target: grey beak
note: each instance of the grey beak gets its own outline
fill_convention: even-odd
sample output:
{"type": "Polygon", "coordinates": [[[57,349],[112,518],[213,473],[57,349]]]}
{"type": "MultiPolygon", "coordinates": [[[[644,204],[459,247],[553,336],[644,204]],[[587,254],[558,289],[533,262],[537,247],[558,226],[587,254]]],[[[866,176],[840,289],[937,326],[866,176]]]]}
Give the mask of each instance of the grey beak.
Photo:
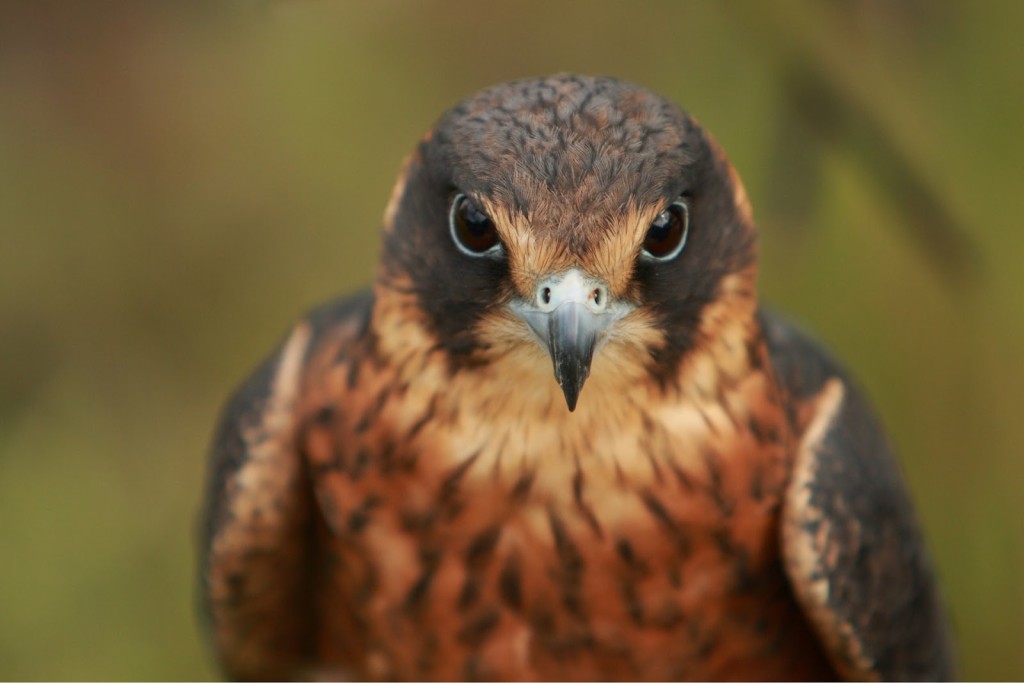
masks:
{"type": "Polygon", "coordinates": [[[538,284],[532,301],[518,302],[512,306],[513,311],[520,315],[547,349],[552,360],[555,378],[563,393],[569,410],[574,411],[584,384],[589,375],[595,349],[608,326],[623,316],[628,307],[611,305],[605,284],[575,269],[544,279],[538,284]]]}
{"type": "Polygon", "coordinates": [[[549,314],[547,342],[549,352],[553,362],[555,377],[564,394],[569,410],[574,411],[582,388],[589,374],[598,333],[600,329],[599,322],[594,315],[581,304],[576,302],[568,302],[549,314]]]}

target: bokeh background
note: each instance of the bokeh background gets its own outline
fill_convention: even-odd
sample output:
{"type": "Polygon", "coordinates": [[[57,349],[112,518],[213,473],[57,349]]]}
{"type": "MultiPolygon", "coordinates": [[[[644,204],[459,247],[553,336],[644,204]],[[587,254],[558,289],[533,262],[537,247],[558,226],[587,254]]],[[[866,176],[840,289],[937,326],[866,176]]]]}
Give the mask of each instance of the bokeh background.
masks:
{"type": "Polygon", "coordinates": [[[461,96],[493,82],[563,70],[613,75],[639,81],[681,103],[713,131],[744,177],[763,233],[763,298],[800,318],[858,374],[891,429],[927,530],[959,635],[963,673],[970,678],[1024,678],[1024,417],[1024,188],[1024,3],[909,0],[742,2],[356,2],[4,3],[0,16],[0,678],[202,679],[217,676],[195,619],[195,542],[208,439],[222,399],[304,309],[370,280],[378,250],[377,227],[400,161],[431,122],[461,96]]]}

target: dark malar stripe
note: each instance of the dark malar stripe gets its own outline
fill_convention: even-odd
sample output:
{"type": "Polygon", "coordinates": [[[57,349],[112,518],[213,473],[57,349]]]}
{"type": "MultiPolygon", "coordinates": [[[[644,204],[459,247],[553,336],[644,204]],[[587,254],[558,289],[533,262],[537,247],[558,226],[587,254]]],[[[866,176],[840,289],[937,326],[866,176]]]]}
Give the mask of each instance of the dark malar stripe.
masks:
{"type": "Polygon", "coordinates": [[[625,603],[626,610],[633,622],[638,626],[643,626],[645,619],[645,611],[636,589],[635,585],[632,580],[627,578],[620,582],[620,592],[625,603]]]}
{"type": "Polygon", "coordinates": [[[709,476],[709,493],[712,499],[715,504],[726,518],[731,518],[734,510],[734,505],[725,498],[723,490],[723,481],[722,474],[717,457],[713,452],[708,451],[703,454],[703,460],[709,476]]]}
{"type": "Polygon", "coordinates": [[[510,493],[510,498],[517,502],[522,502],[527,498],[534,482],[536,472],[532,470],[521,474],[517,480],[510,493]]]}
{"type": "Polygon", "coordinates": [[[479,599],[481,587],[479,577],[474,574],[468,574],[465,580],[457,601],[457,607],[460,612],[464,612],[475,604],[479,599]]]}
{"type": "Polygon", "coordinates": [[[481,454],[481,450],[478,450],[454,468],[451,471],[442,482],[439,493],[439,502],[446,506],[452,503],[457,494],[462,479],[481,454]]]}
{"type": "Polygon", "coordinates": [[[431,401],[427,409],[417,422],[412,425],[404,438],[406,444],[410,443],[418,434],[426,424],[434,418],[437,405],[437,395],[431,401]]]}
{"type": "Polygon", "coordinates": [[[562,604],[576,619],[584,620],[588,617],[582,592],[582,575],[584,568],[584,563],[582,554],[567,532],[564,523],[550,507],[548,513],[550,525],[554,541],[556,553],[562,566],[560,580],[562,591],[562,604]]]}
{"type": "Polygon", "coordinates": [[[410,589],[406,596],[404,603],[404,608],[408,611],[415,611],[421,606],[428,593],[440,562],[440,553],[436,552],[427,552],[422,555],[421,561],[423,568],[420,576],[410,589]]]}
{"type": "Polygon", "coordinates": [[[552,533],[556,552],[565,572],[575,577],[582,573],[583,567],[583,560],[582,555],[568,533],[563,522],[552,509],[548,510],[549,523],[552,533]]]}
{"type": "Polygon", "coordinates": [[[478,569],[483,567],[491,557],[501,534],[502,528],[497,524],[493,524],[475,535],[467,547],[465,554],[465,562],[470,569],[478,569]]]}
{"type": "Polygon", "coordinates": [[[604,538],[603,530],[598,519],[591,506],[583,500],[584,476],[577,459],[576,468],[573,480],[573,491],[574,503],[577,509],[586,521],[599,540],[604,538]]]}
{"type": "Polygon", "coordinates": [[[501,615],[497,609],[491,608],[472,618],[461,627],[457,634],[458,641],[470,647],[479,647],[495,629],[500,621],[501,615]]]}
{"type": "Polygon", "coordinates": [[[517,611],[521,609],[523,604],[522,595],[522,581],[518,555],[512,554],[508,558],[499,576],[499,594],[508,606],[517,611]]]}
{"type": "Polygon", "coordinates": [[[641,498],[642,502],[655,519],[676,543],[677,547],[684,555],[688,555],[690,551],[690,540],[685,532],[671,516],[661,502],[649,491],[643,491],[641,498]]]}

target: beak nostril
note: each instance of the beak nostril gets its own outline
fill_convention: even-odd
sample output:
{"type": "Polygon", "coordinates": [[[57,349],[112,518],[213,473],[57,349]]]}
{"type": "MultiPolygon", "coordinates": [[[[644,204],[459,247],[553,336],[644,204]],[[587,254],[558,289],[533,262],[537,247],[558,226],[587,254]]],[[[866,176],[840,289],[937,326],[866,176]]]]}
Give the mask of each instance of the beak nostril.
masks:
{"type": "Polygon", "coordinates": [[[530,304],[540,313],[550,313],[566,304],[572,303],[587,309],[593,314],[603,314],[613,302],[610,298],[608,286],[601,281],[572,269],[565,273],[547,276],[535,284],[530,304]]]}

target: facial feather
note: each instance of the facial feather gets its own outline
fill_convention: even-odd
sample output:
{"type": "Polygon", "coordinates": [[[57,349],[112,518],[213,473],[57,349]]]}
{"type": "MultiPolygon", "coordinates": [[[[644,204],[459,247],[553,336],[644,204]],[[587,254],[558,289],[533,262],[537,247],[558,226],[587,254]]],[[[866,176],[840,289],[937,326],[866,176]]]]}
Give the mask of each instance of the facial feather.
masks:
{"type": "Polygon", "coordinates": [[[389,205],[382,272],[407,281],[423,313],[428,332],[447,353],[453,370],[537,340],[524,323],[507,314],[509,304],[535,301],[543,281],[574,270],[606,289],[608,296],[633,310],[602,333],[597,354],[628,354],[611,365],[639,362],[661,386],[678,385],[680,368],[697,352],[721,353],[711,348],[726,339],[738,344],[734,329],[745,330],[755,308],[756,236],[743,188],[715,141],[678,107],[636,86],[614,80],[556,77],[484,90],[444,115],[410,158],[389,205]],[[465,195],[491,220],[502,248],[494,257],[474,258],[455,249],[448,223],[453,199],[465,195]],[[681,195],[688,204],[689,233],[684,251],[670,264],[643,258],[642,245],[655,219],[681,195]]]}

